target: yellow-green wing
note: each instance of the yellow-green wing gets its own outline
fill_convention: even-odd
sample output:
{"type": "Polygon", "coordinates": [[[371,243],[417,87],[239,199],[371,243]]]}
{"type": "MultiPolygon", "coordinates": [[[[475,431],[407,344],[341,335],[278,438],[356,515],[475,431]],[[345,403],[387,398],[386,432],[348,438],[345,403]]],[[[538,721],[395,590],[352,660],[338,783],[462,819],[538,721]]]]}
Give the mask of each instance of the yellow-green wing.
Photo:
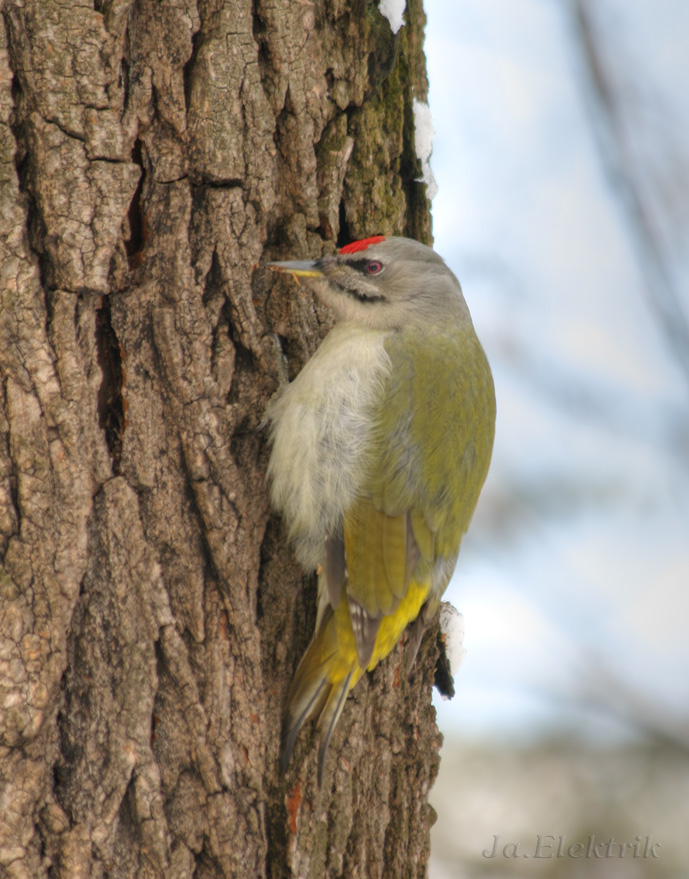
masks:
{"type": "Polygon", "coordinates": [[[344,549],[349,609],[360,665],[366,667],[374,654],[376,638],[383,619],[397,615],[415,615],[387,627],[396,632],[418,614],[418,600],[429,592],[434,566],[439,559],[454,559],[473,512],[488,466],[493,439],[494,399],[490,370],[471,326],[449,335],[439,332],[431,338],[391,336],[386,345],[393,367],[379,412],[365,489],[344,516],[344,549]],[[405,601],[411,582],[415,584],[414,601],[405,601]]]}
{"type": "MultiPolygon", "coordinates": [[[[380,625],[384,618],[408,613],[403,601],[407,595],[410,583],[417,574],[422,551],[426,553],[433,544],[433,536],[421,517],[408,511],[393,517],[376,508],[372,498],[361,496],[345,518],[344,539],[346,570],[346,588],[353,631],[360,665],[364,668],[371,662],[380,625]]],[[[401,625],[402,630],[410,620],[406,619],[401,625]]]]}

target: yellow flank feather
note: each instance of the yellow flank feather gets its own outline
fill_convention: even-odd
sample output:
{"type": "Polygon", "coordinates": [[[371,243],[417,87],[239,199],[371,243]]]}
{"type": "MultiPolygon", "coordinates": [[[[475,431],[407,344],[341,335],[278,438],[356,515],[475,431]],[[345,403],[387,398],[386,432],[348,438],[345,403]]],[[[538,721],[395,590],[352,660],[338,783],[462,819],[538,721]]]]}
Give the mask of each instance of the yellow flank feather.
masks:
{"type": "Polygon", "coordinates": [[[411,581],[407,593],[395,612],[389,616],[384,617],[380,626],[372,659],[368,667],[369,671],[376,667],[379,661],[387,656],[394,648],[408,624],[417,617],[430,589],[430,578],[422,583],[411,581]]]}

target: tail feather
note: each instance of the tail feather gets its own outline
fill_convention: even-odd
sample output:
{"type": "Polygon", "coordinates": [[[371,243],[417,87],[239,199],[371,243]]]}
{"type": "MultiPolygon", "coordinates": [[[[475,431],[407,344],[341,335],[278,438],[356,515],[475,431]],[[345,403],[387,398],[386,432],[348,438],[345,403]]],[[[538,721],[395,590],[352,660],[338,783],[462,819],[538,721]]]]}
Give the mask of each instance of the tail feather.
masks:
{"type": "Polygon", "coordinates": [[[354,668],[352,668],[346,678],[341,681],[336,685],[332,685],[327,699],[318,720],[318,727],[321,731],[318,755],[318,787],[322,787],[325,759],[332,734],[345,704],[350,688],[350,682],[354,673],[354,668]]]}
{"type": "Polygon", "coordinates": [[[297,669],[291,688],[283,721],[280,762],[281,774],[285,773],[299,733],[304,725],[313,717],[318,717],[317,725],[320,735],[318,766],[318,785],[322,783],[325,759],[332,734],[343,709],[348,693],[364,672],[357,661],[353,636],[349,651],[342,651],[338,646],[337,624],[332,608],[328,606],[313,638],[297,669]]]}
{"type": "Polygon", "coordinates": [[[291,701],[283,722],[283,728],[281,741],[280,770],[281,776],[286,773],[299,732],[308,719],[319,711],[324,701],[328,696],[327,680],[324,678],[318,682],[308,702],[299,714],[295,716],[294,708],[291,701]]]}
{"type": "MultiPolygon", "coordinates": [[[[320,736],[318,760],[318,782],[321,786],[327,750],[335,727],[341,714],[348,694],[364,674],[365,668],[362,663],[366,661],[366,668],[371,669],[392,650],[409,622],[417,617],[428,596],[430,580],[411,581],[404,597],[393,614],[385,615],[376,622],[377,632],[371,654],[362,659],[358,651],[347,591],[343,588],[338,606],[334,609],[327,600],[321,601],[315,634],[298,667],[290,690],[283,722],[280,763],[281,773],[285,772],[301,729],[312,717],[318,717],[317,728],[320,736]]],[[[425,622],[423,614],[412,652],[416,653],[425,622]]]]}

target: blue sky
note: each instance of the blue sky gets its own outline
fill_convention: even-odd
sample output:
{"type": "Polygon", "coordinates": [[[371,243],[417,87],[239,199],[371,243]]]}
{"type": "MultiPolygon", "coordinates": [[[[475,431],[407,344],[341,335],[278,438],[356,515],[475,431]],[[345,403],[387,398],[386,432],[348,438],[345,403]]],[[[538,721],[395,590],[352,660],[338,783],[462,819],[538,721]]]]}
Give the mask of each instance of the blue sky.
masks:
{"type": "MultiPolygon", "coordinates": [[[[601,152],[568,3],[551,0],[427,0],[426,50],[435,138],[431,164],[440,189],[433,203],[435,246],[458,275],[494,371],[498,400],[498,430],[491,474],[447,597],[465,616],[467,656],[456,678],[458,697],[439,706],[441,728],[475,735],[525,733],[564,723],[596,736],[605,729],[592,714],[573,707],[602,667],[624,688],[647,700],[663,723],[677,713],[689,725],[689,423],[689,381],[673,359],[651,303],[646,267],[625,217],[609,156],[601,152]]],[[[689,211],[689,114],[686,37],[689,32],[689,5],[680,1],[602,0],[597,6],[615,81],[620,91],[629,147],[687,315],[689,211]]]]}

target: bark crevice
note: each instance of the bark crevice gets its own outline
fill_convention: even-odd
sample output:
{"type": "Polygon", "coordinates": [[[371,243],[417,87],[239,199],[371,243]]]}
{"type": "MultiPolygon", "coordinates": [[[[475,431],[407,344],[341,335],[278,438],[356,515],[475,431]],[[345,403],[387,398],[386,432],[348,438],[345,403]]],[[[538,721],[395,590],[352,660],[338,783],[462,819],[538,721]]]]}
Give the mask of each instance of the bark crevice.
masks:
{"type": "Polygon", "coordinates": [[[111,316],[110,299],[105,295],[96,311],[95,330],[99,364],[102,374],[102,380],[98,393],[98,420],[109,450],[112,462],[113,474],[120,475],[123,439],[126,426],[126,402],[123,391],[125,374],[122,350],[112,325],[111,316]]]}

